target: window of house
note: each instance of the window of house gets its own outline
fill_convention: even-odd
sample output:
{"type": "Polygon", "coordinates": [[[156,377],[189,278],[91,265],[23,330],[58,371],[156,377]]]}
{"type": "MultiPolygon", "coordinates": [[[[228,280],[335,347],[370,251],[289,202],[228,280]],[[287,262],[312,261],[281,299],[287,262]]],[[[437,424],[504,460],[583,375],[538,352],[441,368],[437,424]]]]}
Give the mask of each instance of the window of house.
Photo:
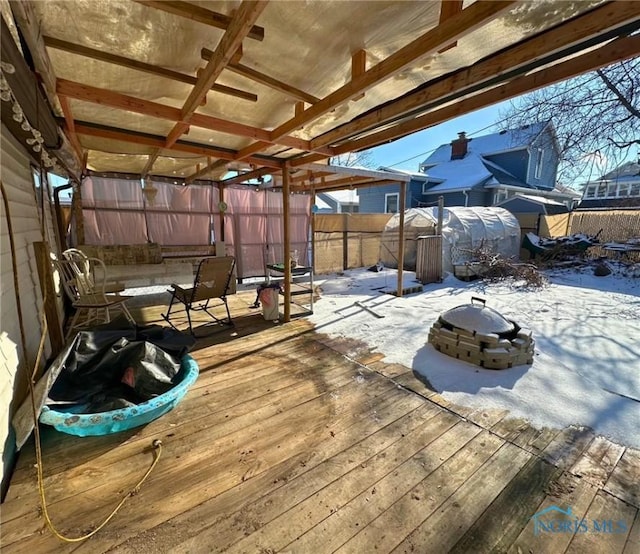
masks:
{"type": "Polygon", "coordinates": [[[441,182],[431,181],[427,181],[422,184],[422,194],[426,194],[428,191],[430,189],[438,184],[442,183],[441,182]]]}
{"type": "Polygon", "coordinates": [[[618,184],[616,183],[609,183],[607,186],[607,190],[606,195],[608,198],[612,198],[616,197],[617,193],[618,184]]]}
{"type": "Polygon", "coordinates": [[[628,183],[621,183],[618,188],[618,192],[617,196],[620,197],[627,197],[629,196],[629,192],[630,184],[628,183]]]}
{"type": "Polygon", "coordinates": [[[640,196],[640,183],[632,183],[630,189],[630,193],[629,195],[634,197],[636,196],[640,196]]]}
{"type": "Polygon", "coordinates": [[[398,213],[399,209],[399,193],[386,193],[385,196],[385,213],[398,213]]]}
{"type": "Polygon", "coordinates": [[[585,194],[585,198],[587,199],[591,198],[595,198],[598,185],[589,185],[586,190],[585,194]]]}
{"type": "Polygon", "coordinates": [[[499,189],[495,192],[494,197],[494,204],[497,204],[505,200],[509,197],[508,191],[500,189],[499,189]]]}
{"type": "Polygon", "coordinates": [[[607,190],[607,185],[605,184],[600,184],[597,189],[596,192],[596,197],[599,198],[603,198],[606,196],[607,190]]]}
{"type": "Polygon", "coordinates": [[[542,175],[543,161],[544,153],[543,149],[539,148],[537,150],[537,155],[535,169],[534,176],[536,179],[540,179],[542,175]]]}

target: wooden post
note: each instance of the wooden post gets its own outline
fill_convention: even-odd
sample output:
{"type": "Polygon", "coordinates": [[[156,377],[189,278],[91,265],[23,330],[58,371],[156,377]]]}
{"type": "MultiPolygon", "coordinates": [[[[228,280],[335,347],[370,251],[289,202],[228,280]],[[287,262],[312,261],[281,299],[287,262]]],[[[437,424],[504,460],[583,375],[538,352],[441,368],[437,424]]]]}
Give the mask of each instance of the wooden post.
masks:
{"type": "Polygon", "coordinates": [[[311,188],[311,226],[311,264],[312,276],[315,271],[315,263],[316,259],[315,254],[315,230],[316,226],[315,213],[313,209],[315,205],[316,196],[315,187],[312,183],[311,188]]]}
{"type": "Polygon", "coordinates": [[[400,183],[399,205],[398,207],[400,220],[399,221],[399,238],[398,261],[397,288],[397,297],[403,297],[403,276],[404,254],[405,245],[404,244],[404,221],[406,186],[405,182],[400,183]]]}
{"type": "Polygon", "coordinates": [[[283,230],[284,244],[283,248],[284,278],[284,323],[289,322],[291,315],[291,282],[292,276],[290,258],[290,248],[291,244],[290,231],[290,184],[289,167],[286,163],[282,171],[283,177],[283,186],[282,190],[283,196],[283,230]]]}
{"type": "MultiPolygon", "coordinates": [[[[225,212],[220,210],[219,212],[220,222],[220,239],[224,244],[225,239],[225,235],[224,216],[225,212]]],[[[219,206],[224,200],[224,186],[221,184],[219,184],[219,206]]],[[[218,256],[219,254],[216,252],[218,256]]]]}
{"type": "Polygon", "coordinates": [[[343,260],[343,271],[347,271],[348,267],[348,215],[345,211],[342,216],[342,224],[343,238],[342,242],[343,260]]]}
{"type": "Polygon", "coordinates": [[[74,183],[72,201],[72,213],[75,221],[76,233],[76,247],[80,245],[84,245],[85,241],[84,225],[82,205],[81,183],[75,185],[74,183]]]}
{"type": "Polygon", "coordinates": [[[438,235],[442,235],[443,220],[444,202],[444,197],[439,195],[438,200],[438,216],[436,234],[438,235]]]}
{"type": "Polygon", "coordinates": [[[45,242],[34,242],[33,245],[36,258],[36,262],[42,296],[44,300],[44,307],[51,346],[54,357],[64,348],[64,338],[62,332],[62,328],[56,304],[56,294],[54,288],[51,266],[49,245],[45,242]]]}

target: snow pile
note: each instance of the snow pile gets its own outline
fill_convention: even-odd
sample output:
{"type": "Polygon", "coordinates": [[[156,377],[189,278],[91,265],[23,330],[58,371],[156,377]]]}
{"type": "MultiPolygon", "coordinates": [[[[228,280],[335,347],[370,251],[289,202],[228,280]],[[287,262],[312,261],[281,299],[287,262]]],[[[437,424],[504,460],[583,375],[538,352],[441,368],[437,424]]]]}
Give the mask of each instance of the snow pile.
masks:
{"type": "MultiPolygon", "coordinates": [[[[550,284],[542,290],[532,291],[518,289],[506,283],[463,282],[448,276],[443,283],[427,285],[422,292],[400,299],[380,292],[396,288],[397,272],[388,268],[377,274],[361,270],[348,271],[343,276],[329,276],[322,284],[322,298],[317,302],[312,320],[320,332],[359,339],[385,354],[385,363],[400,363],[421,373],[447,399],[457,404],[480,408],[507,408],[513,417],[527,418],[533,425],[560,428],[570,425],[587,426],[621,444],[640,449],[640,281],[619,275],[596,278],[588,267],[583,274],[574,270],[547,272],[550,284]],[[428,329],[443,311],[470,302],[471,296],[484,297],[489,306],[520,325],[532,329],[537,346],[533,365],[497,371],[483,369],[437,352],[427,341],[428,329]],[[360,302],[385,318],[377,318],[354,302],[360,302]]],[[[415,285],[414,274],[406,272],[404,287],[415,285]]]]}

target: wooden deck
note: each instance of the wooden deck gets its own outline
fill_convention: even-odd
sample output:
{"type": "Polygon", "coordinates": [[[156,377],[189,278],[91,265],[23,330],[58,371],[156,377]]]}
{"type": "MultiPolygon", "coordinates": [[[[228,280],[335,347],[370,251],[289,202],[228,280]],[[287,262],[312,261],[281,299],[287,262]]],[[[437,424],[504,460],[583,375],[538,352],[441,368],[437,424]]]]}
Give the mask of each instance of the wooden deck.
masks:
{"type": "MultiPolygon", "coordinates": [[[[1,540],[4,552],[231,552],[265,553],[478,552],[550,553],[575,552],[640,552],[640,452],[610,443],[585,429],[537,430],[503,412],[488,412],[453,406],[416,379],[406,367],[384,363],[380,355],[348,340],[328,339],[302,319],[286,325],[269,323],[247,308],[254,296],[242,293],[231,298],[236,329],[224,328],[199,342],[194,353],[202,374],[187,396],[173,411],[145,427],[105,437],[77,438],[46,429],[43,442],[47,497],[52,518],[60,530],[73,536],[92,530],[137,481],[152,462],[151,440],[161,438],[165,449],[159,463],[143,487],[102,531],[82,544],[65,544],[52,537],[39,511],[32,443],[23,450],[2,510],[1,540]],[[585,517],[588,532],[536,529],[533,515],[552,506],[572,510],[571,522],[585,517]]],[[[158,320],[158,308],[139,310],[138,319],[158,320]]],[[[541,520],[561,519],[549,511],[541,520]]]]}

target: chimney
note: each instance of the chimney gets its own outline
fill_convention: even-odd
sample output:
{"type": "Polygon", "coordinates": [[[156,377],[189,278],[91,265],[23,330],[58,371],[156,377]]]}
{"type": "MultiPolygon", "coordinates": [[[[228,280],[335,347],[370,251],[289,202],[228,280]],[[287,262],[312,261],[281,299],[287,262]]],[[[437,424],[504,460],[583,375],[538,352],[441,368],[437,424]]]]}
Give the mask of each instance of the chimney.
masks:
{"type": "Polygon", "coordinates": [[[451,153],[451,160],[462,159],[466,155],[467,151],[467,143],[471,140],[467,138],[465,132],[460,132],[457,139],[453,140],[451,143],[452,148],[451,153]]]}

